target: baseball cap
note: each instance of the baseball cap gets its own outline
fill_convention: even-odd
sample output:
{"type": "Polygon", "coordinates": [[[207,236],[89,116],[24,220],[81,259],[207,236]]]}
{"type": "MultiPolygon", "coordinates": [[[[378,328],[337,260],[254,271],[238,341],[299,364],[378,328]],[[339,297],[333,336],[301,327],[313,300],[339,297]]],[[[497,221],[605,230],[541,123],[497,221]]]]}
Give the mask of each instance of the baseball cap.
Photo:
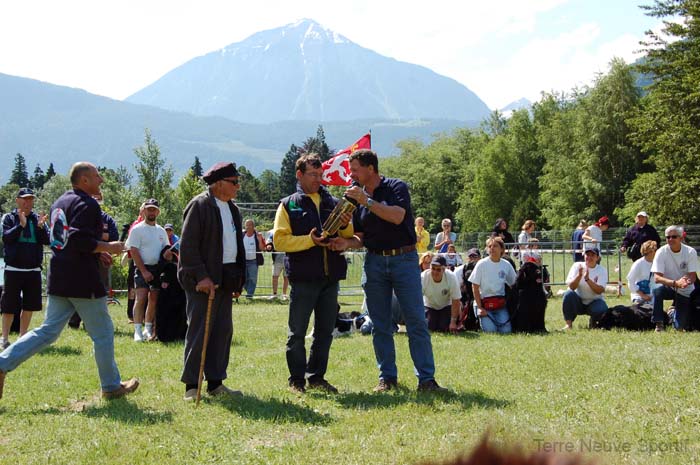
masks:
{"type": "Polygon", "coordinates": [[[431,261],[431,265],[443,266],[447,265],[445,257],[444,257],[440,255],[435,255],[431,261]]]}
{"type": "Polygon", "coordinates": [[[17,196],[17,198],[20,198],[35,197],[34,191],[31,188],[25,187],[19,189],[17,196]]]}

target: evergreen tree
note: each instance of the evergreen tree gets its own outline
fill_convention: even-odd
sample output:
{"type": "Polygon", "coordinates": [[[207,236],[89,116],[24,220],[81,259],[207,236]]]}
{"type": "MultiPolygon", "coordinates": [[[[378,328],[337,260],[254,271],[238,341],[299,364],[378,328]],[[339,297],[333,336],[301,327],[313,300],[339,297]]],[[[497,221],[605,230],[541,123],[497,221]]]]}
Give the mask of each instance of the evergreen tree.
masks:
{"type": "Polygon", "coordinates": [[[195,159],[191,169],[193,176],[198,177],[196,178],[201,178],[203,174],[203,169],[200,161],[198,157],[199,156],[195,156],[195,159]]]}
{"type": "Polygon", "coordinates": [[[29,182],[30,187],[36,190],[42,188],[46,180],[44,173],[39,164],[37,164],[34,171],[33,175],[29,182]]]}
{"type": "Polygon", "coordinates": [[[9,183],[15,184],[21,187],[25,187],[29,186],[29,178],[25,158],[21,153],[17,153],[15,157],[15,164],[10,176],[9,183]]]}
{"type": "Polygon", "coordinates": [[[45,182],[46,182],[56,175],[56,173],[52,162],[51,162],[45,174],[44,181],[45,182]]]}
{"type": "Polygon", "coordinates": [[[282,160],[281,165],[279,181],[280,193],[283,197],[294,192],[296,188],[296,173],[295,164],[301,154],[300,149],[294,144],[292,144],[282,160]]]}

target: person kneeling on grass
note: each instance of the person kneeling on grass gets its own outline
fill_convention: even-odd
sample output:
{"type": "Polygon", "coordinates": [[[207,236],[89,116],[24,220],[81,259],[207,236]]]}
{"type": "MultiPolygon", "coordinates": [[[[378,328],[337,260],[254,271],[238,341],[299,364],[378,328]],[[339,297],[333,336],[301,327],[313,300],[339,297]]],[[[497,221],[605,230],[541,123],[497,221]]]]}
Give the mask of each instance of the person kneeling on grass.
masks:
{"type": "Polygon", "coordinates": [[[654,258],[651,268],[656,285],[652,292],[654,300],[652,321],[656,324],[656,332],[664,331],[664,316],[663,301],[673,299],[675,303],[675,311],[672,317],[673,326],[680,330],[690,329],[690,296],[695,287],[697,267],[697,253],[695,249],[682,243],[683,233],[683,227],[673,225],[666,228],[665,233],[667,244],[659,249],[654,258]]]}
{"type": "Polygon", "coordinates": [[[450,331],[455,333],[458,329],[458,323],[461,306],[461,293],[457,279],[453,271],[446,269],[446,258],[438,254],[432,260],[430,270],[426,270],[421,273],[421,278],[423,298],[429,331],[445,332],[450,331]]]}
{"type": "Polygon", "coordinates": [[[479,319],[482,330],[486,332],[510,333],[512,330],[509,311],[506,306],[506,292],[505,285],[513,286],[517,278],[513,266],[503,257],[505,253],[505,244],[502,238],[495,236],[487,240],[486,245],[488,256],[478,261],[469,277],[472,287],[474,298],[475,314],[479,319]]]}
{"type": "Polygon", "coordinates": [[[566,281],[569,288],[563,296],[563,313],[566,324],[563,330],[570,330],[577,315],[586,314],[591,316],[591,327],[594,327],[598,320],[607,312],[608,308],[604,298],[604,291],[608,280],[607,269],[597,264],[600,252],[598,248],[587,248],[585,252],[585,262],[575,262],[570,269],[566,281]]]}

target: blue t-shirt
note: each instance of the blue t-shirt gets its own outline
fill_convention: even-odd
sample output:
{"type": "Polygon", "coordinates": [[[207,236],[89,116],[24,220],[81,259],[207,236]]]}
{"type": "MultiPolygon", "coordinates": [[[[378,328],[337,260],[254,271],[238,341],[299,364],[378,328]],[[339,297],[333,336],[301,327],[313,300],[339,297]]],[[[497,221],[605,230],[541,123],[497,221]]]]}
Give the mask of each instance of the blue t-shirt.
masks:
{"type": "Polygon", "coordinates": [[[380,183],[374,191],[372,197],[375,202],[391,206],[401,206],[406,212],[403,222],[397,225],[384,220],[372,213],[365,206],[358,206],[354,213],[353,224],[355,231],[364,234],[363,241],[364,245],[367,249],[380,250],[393,249],[416,244],[416,236],[414,226],[414,221],[411,209],[410,195],[406,183],[399,179],[381,177],[380,183]]]}

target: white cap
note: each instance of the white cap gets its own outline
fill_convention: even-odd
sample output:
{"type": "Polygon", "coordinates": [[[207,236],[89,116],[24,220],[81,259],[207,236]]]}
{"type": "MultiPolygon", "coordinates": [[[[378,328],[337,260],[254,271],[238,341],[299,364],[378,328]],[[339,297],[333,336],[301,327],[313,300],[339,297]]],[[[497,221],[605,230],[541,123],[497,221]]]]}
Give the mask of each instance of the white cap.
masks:
{"type": "Polygon", "coordinates": [[[636,217],[643,216],[648,218],[648,214],[644,211],[642,211],[638,212],[635,216],[636,217]]]}

